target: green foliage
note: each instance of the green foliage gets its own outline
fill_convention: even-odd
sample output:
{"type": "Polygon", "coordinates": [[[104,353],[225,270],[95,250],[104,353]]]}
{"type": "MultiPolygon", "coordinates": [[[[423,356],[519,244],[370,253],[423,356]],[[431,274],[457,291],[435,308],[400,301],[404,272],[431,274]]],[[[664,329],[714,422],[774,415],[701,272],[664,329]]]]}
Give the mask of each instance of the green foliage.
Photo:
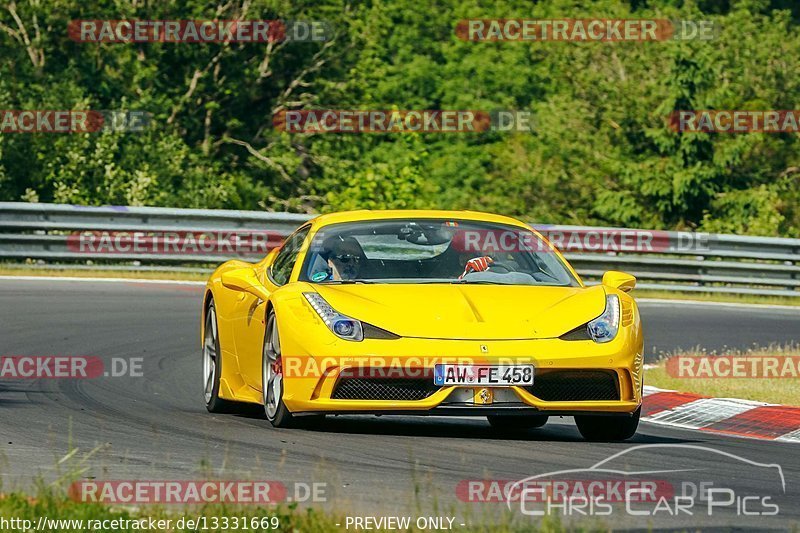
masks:
{"type": "Polygon", "coordinates": [[[800,166],[797,134],[678,134],[667,127],[668,114],[677,109],[800,109],[800,11],[790,2],[761,0],[715,1],[554,0],[549,2],[452,0],[424,3],[402,0],[365,2],[262,0],[209,3],[192,0],[153,2],[53,0],[47,2],[19,1],[0,6],[0,109],[135,109],[152,113],[153,126],[143,133],[0,134],[0,200],[308,211],[370,208],[448,208],[496,211],[544,222],[674,228],[800,237],[800,166]],[[84,19],[265,19],[326,20],[336,32],[330,43],[236,44],[89,44],[70,41],[66,30],[69,20],[84,19]],[[276,131],[271,122],[276,111],[302,108],[532,110],[536,120],[532,133],[406,134],[289,134],[276,131]],[[594,43],[554,42],[465,42],[454,35],[457,20],[482,17],[712,19],[721,29],[714,41],[594,43]]]}

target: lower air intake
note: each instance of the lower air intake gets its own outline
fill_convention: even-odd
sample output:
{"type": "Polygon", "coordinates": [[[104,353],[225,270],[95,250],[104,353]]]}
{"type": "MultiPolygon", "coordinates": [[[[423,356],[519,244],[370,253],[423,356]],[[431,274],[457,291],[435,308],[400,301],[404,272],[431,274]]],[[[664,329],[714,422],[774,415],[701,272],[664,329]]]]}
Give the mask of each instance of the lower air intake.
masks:
{"type": "Polygon", "coordinates": [[[619,384],[616,372],[597,370],[556,370],[536,375],[532,386],[526,388],[531,394],[544,401],[615,401],[620,399],[619,384]]]}
{"type": "Polygon", "coordinates": [[[345,400],[379,400],[412,401],[425,399],[438,391],[440,387],[434,384],[430,377],[424,378],[342,378],[337,382],[331,398],[345,400]]]}

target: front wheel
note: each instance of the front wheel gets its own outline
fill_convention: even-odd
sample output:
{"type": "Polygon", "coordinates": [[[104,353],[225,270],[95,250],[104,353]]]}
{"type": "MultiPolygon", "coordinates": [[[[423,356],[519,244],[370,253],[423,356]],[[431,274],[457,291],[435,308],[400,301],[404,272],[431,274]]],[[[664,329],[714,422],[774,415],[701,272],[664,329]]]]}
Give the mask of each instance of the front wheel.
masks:
{"type": "Polygon", "coordinates": [[[586,440],[595,442],[624,441],[634,436],[638,427],[641,410],[640,406],[632,416],[599,416],[585,415],[575,416],[575,421],[579,431],[586,440]]]}
{"type": "Polygon", "coordinates": [[[207,309],[204,330],[204,337],[202,351],[204,387],[204,400],[207,410],[212,413],[222,413],[233,412],[236,403],[221,398],[219,394],[220,388],[220,378],[222,371],[222,359],[216,317],[215,307],[212,300],[207,309]]]}
{"type": "Polygon", "coordinates": [[[283,374],[280,341],[275,312],[270,310],[267,320],[262,359],[262,397],[266,416],[269,422],[275,427],[290,427],[294,421],[294,417],[283,402],[283,374]]]}
{"type": "Polygon", "coordinates": [[[534,428],[539,428],[545,425],[549,419],[549,415],[527,415],[523,416],[503,415],[488,415],[487,419],[492,427],[503,430],[522,430],[534,428]]]}

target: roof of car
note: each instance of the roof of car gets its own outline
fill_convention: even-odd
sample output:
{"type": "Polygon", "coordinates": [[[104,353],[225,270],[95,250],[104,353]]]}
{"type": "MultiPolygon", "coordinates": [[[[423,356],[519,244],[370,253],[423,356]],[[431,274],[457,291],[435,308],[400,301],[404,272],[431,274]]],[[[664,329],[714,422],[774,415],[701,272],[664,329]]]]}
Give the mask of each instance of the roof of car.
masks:
{"type": "Polygon", "coordinates": [[[351,222],[375,220],[404,219],[420,219],[429,218],[449,220],[466,220],[498,223],[523,227],[528,227],[525,223],[513,218],[501,215],[475,211],[453,210],[356,210],[331,213],[318,216],[311,221],[316,227],[345,222],[351,222]]]}

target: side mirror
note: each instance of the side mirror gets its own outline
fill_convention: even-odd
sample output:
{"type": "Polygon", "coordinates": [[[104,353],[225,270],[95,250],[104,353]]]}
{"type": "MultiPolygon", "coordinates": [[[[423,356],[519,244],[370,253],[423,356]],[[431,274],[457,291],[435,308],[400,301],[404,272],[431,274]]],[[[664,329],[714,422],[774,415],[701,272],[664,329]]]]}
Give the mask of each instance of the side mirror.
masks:
{"type": "Polygon", "coordinates": [[[263,286],[257,277],[254,269],[247,267],[228,271],[222,274],[221,279],[222,283],[226,288],[246,292],[253,295],[262,300],[267,300],[270,294],[268,290],[263,286]]]}
{"type": "Polygon", "coordinates": [[[602,279],[602,284],[606,286],[618,289],[624,292],[629,292],[636,286],[636,278],[629,274],[618,271],[606,271],[602,279]]]}

